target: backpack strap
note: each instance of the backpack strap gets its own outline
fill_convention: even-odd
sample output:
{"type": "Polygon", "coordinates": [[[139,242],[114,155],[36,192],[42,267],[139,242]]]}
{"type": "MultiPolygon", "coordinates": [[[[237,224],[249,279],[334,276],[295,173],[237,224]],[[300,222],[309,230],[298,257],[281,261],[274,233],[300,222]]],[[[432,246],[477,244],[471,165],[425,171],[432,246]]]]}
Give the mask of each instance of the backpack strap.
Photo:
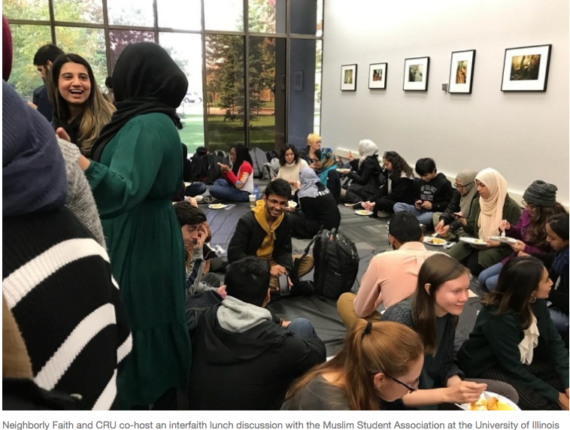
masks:
{"type": "Polygon", "coordinates": [[[322,228],[313,238],[307,246],[304,251],[301,257],[296,259],[293,263],[293,272],[290,277],[294,285],[298,284],[300,280],[298,274],[300,265],[302,261],[309,253],[311,248],[315,242],[320,236],[323,230],[322,228]]]}

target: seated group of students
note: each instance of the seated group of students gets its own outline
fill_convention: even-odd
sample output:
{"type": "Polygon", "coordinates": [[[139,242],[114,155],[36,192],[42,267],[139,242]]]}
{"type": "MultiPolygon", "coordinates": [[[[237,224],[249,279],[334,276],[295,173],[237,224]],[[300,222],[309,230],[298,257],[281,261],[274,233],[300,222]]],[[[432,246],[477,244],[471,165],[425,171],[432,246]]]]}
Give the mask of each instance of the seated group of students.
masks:
{"type": "MultiPolygon", "coordinates": [[[[431,409],[454,403],[475,402],[485,390],[505,396],[524,409],[568,409],[568,352],[551,316],[565,311],[547,304],[565,296],[568,302],[568,213],[550,214],[544,227],[543,236],[554,252],[548,255],[554,262],[549,273],[541,261],[532,256],[512,256],[502,269],[496,288],[485,297],[473,331],[456,356],[454,349],[457,320],[469,297],[469,269],[445,253],[426,250],[419,221],[412,213],[405,211],[395,213],[389,223],[389,239],[394,251],[382,253],[371,260],[357,294],[345,293],[337,302],[338,313],[349,330],[343,349],[325,364],[325,349],[308,320],[288,322],[277,319],[263,309],[271,298],[279,296],[278,279],[284,273],[291,275],[295,256],[291,255],[292,216],[285,213],[291,185],[280,178],[271,182],[254,210],[240,218],[228,251],[228,266],[223,295],[188,295],[187,310],[193,345],[193,362],[190,383],[190,409],[365,409],[431,409]],[[207,390],[200,389],[211,378],[217,382],[207,390]],[[377,310],[381,304],[387,309],[382,316],[377,310]],[[228,395],[239,391],[241,396],[228,395]],[[287,357],[285,362],[275,357],[287,357]]],[[[187,202],[174,204],[176,211],[201,211],[187,202]]],[[[302,261],[304,268],[290,280],[296,280],[310,270],[313,261],[302,261]]],[[[525,192],[525,199],[533,201],[534,187],[525,192]]],[[[567,327],[557,327],[567,337],[567,327]]]]}
{"type": "MultiPolygon", "coordinates": [[[[240,219],[230,244],[225,286],[215,288],[213,277],[204,276],[208,254],[194,255],[195,248],[207,241],[207,229],[175,221],[180,203],[173,209],[170,200],[182,181],[176,111],[187,90],[187,79],[165,51],[152,43],[128,45],[118,60],[112,77],[117,101],[105,119],[100,113],[103,102],[88,63],[69,54],[56,59],[48,76],[65,134],[75,145],[58,144],[49,123],[30,107],[3,81],[3,335],[3,409],[48,408],[173,407],[168,400],[174,389],[189,378],[190,407],[198,409],[363,409],[429,407],[435,404],[473,402],[487,386],[517,402],[524,409],[568,409],[568,354],[559,332],[568,332],[568,215],[556,205],[555,186],[536,181],[525,191],[525,214],[507,194],[506,180],[491,168],[474,175],[475,183],[459,183],[448,205],[436,201],[432,188],[442,175],[415,167],[422,180],[414,182],[414,201],[388,200],[405,170],[388,175],[388,183],[361,204],[395,211],[389,226],[390,240],[396,250],[374,257],[356,297],[340,297],[337,308],[350,330],[341,352],[325,364],[325,349],[308,320],[279,321],[262,308],[284,280],[291,284],[291,293],[302,293],[298,280],[314,265],[309,257],[294,271],[291,238],[296,214],[285,213],[293,181],[273,180],[255,209],[240,219]],[[486,239],[502,230],[520,239],[513,247],[490,241],[484,248],[457,243],[447,255],[436,253],[422,260],[413,253],[423,236],[417,216],[444,209],[437,226],[442,235],[467,234],[486,239]],[[469,279],[465,265],[475,274],[494,268],[486,283],[489,290],[473,331],[453,361],[454,325],[467,300],[469,279]],[[384,280],[382,259],[396,259],[390,266],[403,268],[384,280]],[[184,282],[183,243],[187,243],[186,310],[181,287],[184,282]],[[265,386],[272,394],[247,396],[247,389],[265,386]],[[412,288],[404,295],[398,290],[412,271],[412,288]],[[496,263],[511,256],[500,268],[495,290],[488,281],[497,273],[496,263]],[[388,308],[378,323],[375,304],[388,308]],[[473,186],[479,193],[470,203],[465,201],[473,186]],[[409,210],[395,210],[398,202],[415,206],[409,210]],[[193,353],[189,343],[189,328],[193,328],[193,353]],[[258,360],[244,372],[235,369],[258,360]],[[203,298],[210,306],[194,307],[203,298]],[[543,251],[536,255],[526,245],[543,251]]],[[[332,195],[334,201],[341,196],[341,181],[332,152],[320,149],[320,139],[312,135],[306,152],[319,179],[306,182],[306,199],[332,195]]],[[[356,185],[376,153],[368,146],[355,172],[348,174],[356,185]]],[[[389,172],[399,167],[387,152],[382,163],[389,172]]],[[[360,191],[350,184],[345,195],[360,191]]]]}

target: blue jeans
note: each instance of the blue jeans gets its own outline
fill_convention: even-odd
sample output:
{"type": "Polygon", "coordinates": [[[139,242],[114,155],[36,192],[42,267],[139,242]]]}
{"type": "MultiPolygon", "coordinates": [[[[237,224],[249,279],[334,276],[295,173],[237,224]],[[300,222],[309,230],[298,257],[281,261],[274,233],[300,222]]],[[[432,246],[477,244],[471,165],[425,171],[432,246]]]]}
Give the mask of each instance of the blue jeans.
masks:
{"type": "Polygon", "coordinates": [[[494,291],[496,288],[498,282],[499,274],[502,268],[502,263],[498,263],[491,266],[481,272],[478,277],[479,283],[483,288],[489,291],[494,291]]]}
{"type": "Polygon", "coordinates": [[[416,209],[414,205],[399,202],[399,203],[394,204],[393,209],[394,213],[398,212],[405,211],[411,212],[418,220],[421,224],[425,225],[428,229],[433,228],[433,212],[422,209],[420,210],[416,209]]]}
{"type": "Polygon", "coordinates": [[[218,199],[226,201],[239,202],[249,202],[249,193],[238,189],[232,184],[228,183],[225,179],[221,178],[216,180],[210,188],[210,195],[218,199]]]}
{"type": "Polygon", "coordinates": [[[205,184],[201,182],[192,182],[185,190],[185,196],[196,197],[194,196],[200,195],[206,192],[207,188],[206,184],[205,184]]]}
{"type": "Polygon", "coordinates": [[[288,330],[294,333],[294,337],[305,340],[310,339],[317,337],[311,322],[305,318],[294,318],[288,326],[288,330]]]}
{"type": "Polygon", "coordinates": [[[569,316],[556,308],[549,308],[550,315],[556,329],[559,333],[564,334],[568,331],[569,327],[569,316]]]}

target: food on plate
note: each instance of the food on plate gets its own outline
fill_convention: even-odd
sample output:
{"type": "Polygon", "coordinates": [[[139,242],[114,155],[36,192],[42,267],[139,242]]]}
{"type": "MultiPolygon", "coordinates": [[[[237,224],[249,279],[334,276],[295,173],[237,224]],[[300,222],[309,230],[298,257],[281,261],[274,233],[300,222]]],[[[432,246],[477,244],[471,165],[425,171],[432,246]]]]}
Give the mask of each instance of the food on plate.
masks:
{"type": "Polygon", "coordinates": [[[372,212],[365,210],[358,210],[354,212],[359,215],[365,215],[363,216],[370,215],[372,214],[372,212]]]}
{"type": "Polygon", "coordinates": [[[213,204],[209,206],[212,209],[222,209],[226,207],[226,205],[218,203],[217,204],[213,204]]]}
{"type": "Polygon", "coordinates": [[[475,239],[474,238],[473,243],[478,244],[484,244],[487,243],[483,240],[479,239],[475,239]]]}
{"type": "Polygon", "coordinates": [[[514,410],[512,406],[505,403],[501,401],[496,397],[492,397],[488,399],[483,398],[478,401],[469,404],[469,410],[486,411],[490,411],[501,410],[505,411],[514,410]]]}
{"type": "Polygon", "coordinates": [[[425,242],[429,244],[436,245],[442,245],[446,243],[446,241],[442,239],[436,238],[427,238],[425,242]]]}
{"type": "Polygon", "coordinates": [[[288,201],[288,207],[291,208],[296,208],[297,204],[296,202],[292,201],[288,201]]]}

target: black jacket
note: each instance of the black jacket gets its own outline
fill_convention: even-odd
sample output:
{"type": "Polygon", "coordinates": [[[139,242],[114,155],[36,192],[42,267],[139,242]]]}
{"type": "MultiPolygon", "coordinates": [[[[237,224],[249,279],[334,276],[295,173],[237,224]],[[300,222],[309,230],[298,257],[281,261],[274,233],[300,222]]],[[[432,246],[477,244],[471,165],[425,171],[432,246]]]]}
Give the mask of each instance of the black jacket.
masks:
{"type": "Polygon", "coordinates": [[[415,200],[415,187],[413,178],[403,177],[395,179],[391,179],[391,191],[387,194],[387,185],[382,188],[371,200],[377,202],[381,199],[386,199],[396,203],[399,202],[410,204],[414,204],[415,200]]]}
{"type": "Polygon", "coordinates": [[[217,318],[218,305],[207,310],[201,318],[192,340],[193,348],[192,366],[189,387],[190,410],[274,410],[280,408],[289,385],[298,377],[315,365],[325,361],[326,351],[323,342],[318,338],[303,340],[295,337],[291,332],[272,321],[266,321],[242,333],[230,332],[221,327],[217,318]]]}
{"type": "Polygon", "coordinates": [[[428,201],[432,203],[432,207],[431,212],[440,212],[445,210],[451,201],[453,194],[453,189],[451,184],[444,174],[438,173],[431,181],[426,182],[421,179],[415,179],[415,189],[416,193],[415,196],[416,200],[428,201]]]}
{"type": "Polygon", "coordinates": [[[293,236],[300,238],[311,238],[322,228],[330,230],[334,228],[338,229],[341,219],[340,211],[336,202],[329,190],[320,183],[318,183],[319,194],[316,198],[304,197],[300,199],[300,206],[301,212],[292,214],[293,236]]]}
{"type": "MultiPolygon", "coordinates": [[[[439,220],[444,220],[444,225],[450,225],[452,230],[458,229],[462,225],[459,221],[454,219],[453,214],[461,211],[460,202],[461,196],[457,190],[455,190],[451,200],[444,212],[440,216],[439,220]]],[[[462,215],[468,218],[470,212],[473,204],[474,200],[479,197],[478,193],[475,193],[470,203],[469,208],[469,212],[462,215]]]]}
{"type": "MultiPolygon", "coordinates": [[[[229,263],[237,261],[248,256],[256,256],[258,250],[261,246],[267,234],[256,220],[253,212],[249,212],[241,217],[229,245],[228,252],[228,259],[229,263]]],[[[280,265],[286,268],[288,273],[292,273],[293,266],[292,255],[292,224],[291,219],[287,213],[285,213],[284,219],[275,231],[276,239],[274,244],[273,259],[280,265]]]]}
{"type": "Polygon", "coordinates": [[[37,106],[37,111],[46,118],[48,122],[52,122],[53,112],[53,106],[49,98],[47,89],[47,85],[44,84],[34,90],[33,95],[33,99],[32,103],[37,106]]]}
{"type": "Polygon", "coordinates": [[[353,191],[364,201],[368,200],[377,193],[380,186],[380,175],[382,171],[377,157],[374,155],[366,158],[357,171],[352,171],[347,175],[353,182],[348,189],[353,191]]]}

